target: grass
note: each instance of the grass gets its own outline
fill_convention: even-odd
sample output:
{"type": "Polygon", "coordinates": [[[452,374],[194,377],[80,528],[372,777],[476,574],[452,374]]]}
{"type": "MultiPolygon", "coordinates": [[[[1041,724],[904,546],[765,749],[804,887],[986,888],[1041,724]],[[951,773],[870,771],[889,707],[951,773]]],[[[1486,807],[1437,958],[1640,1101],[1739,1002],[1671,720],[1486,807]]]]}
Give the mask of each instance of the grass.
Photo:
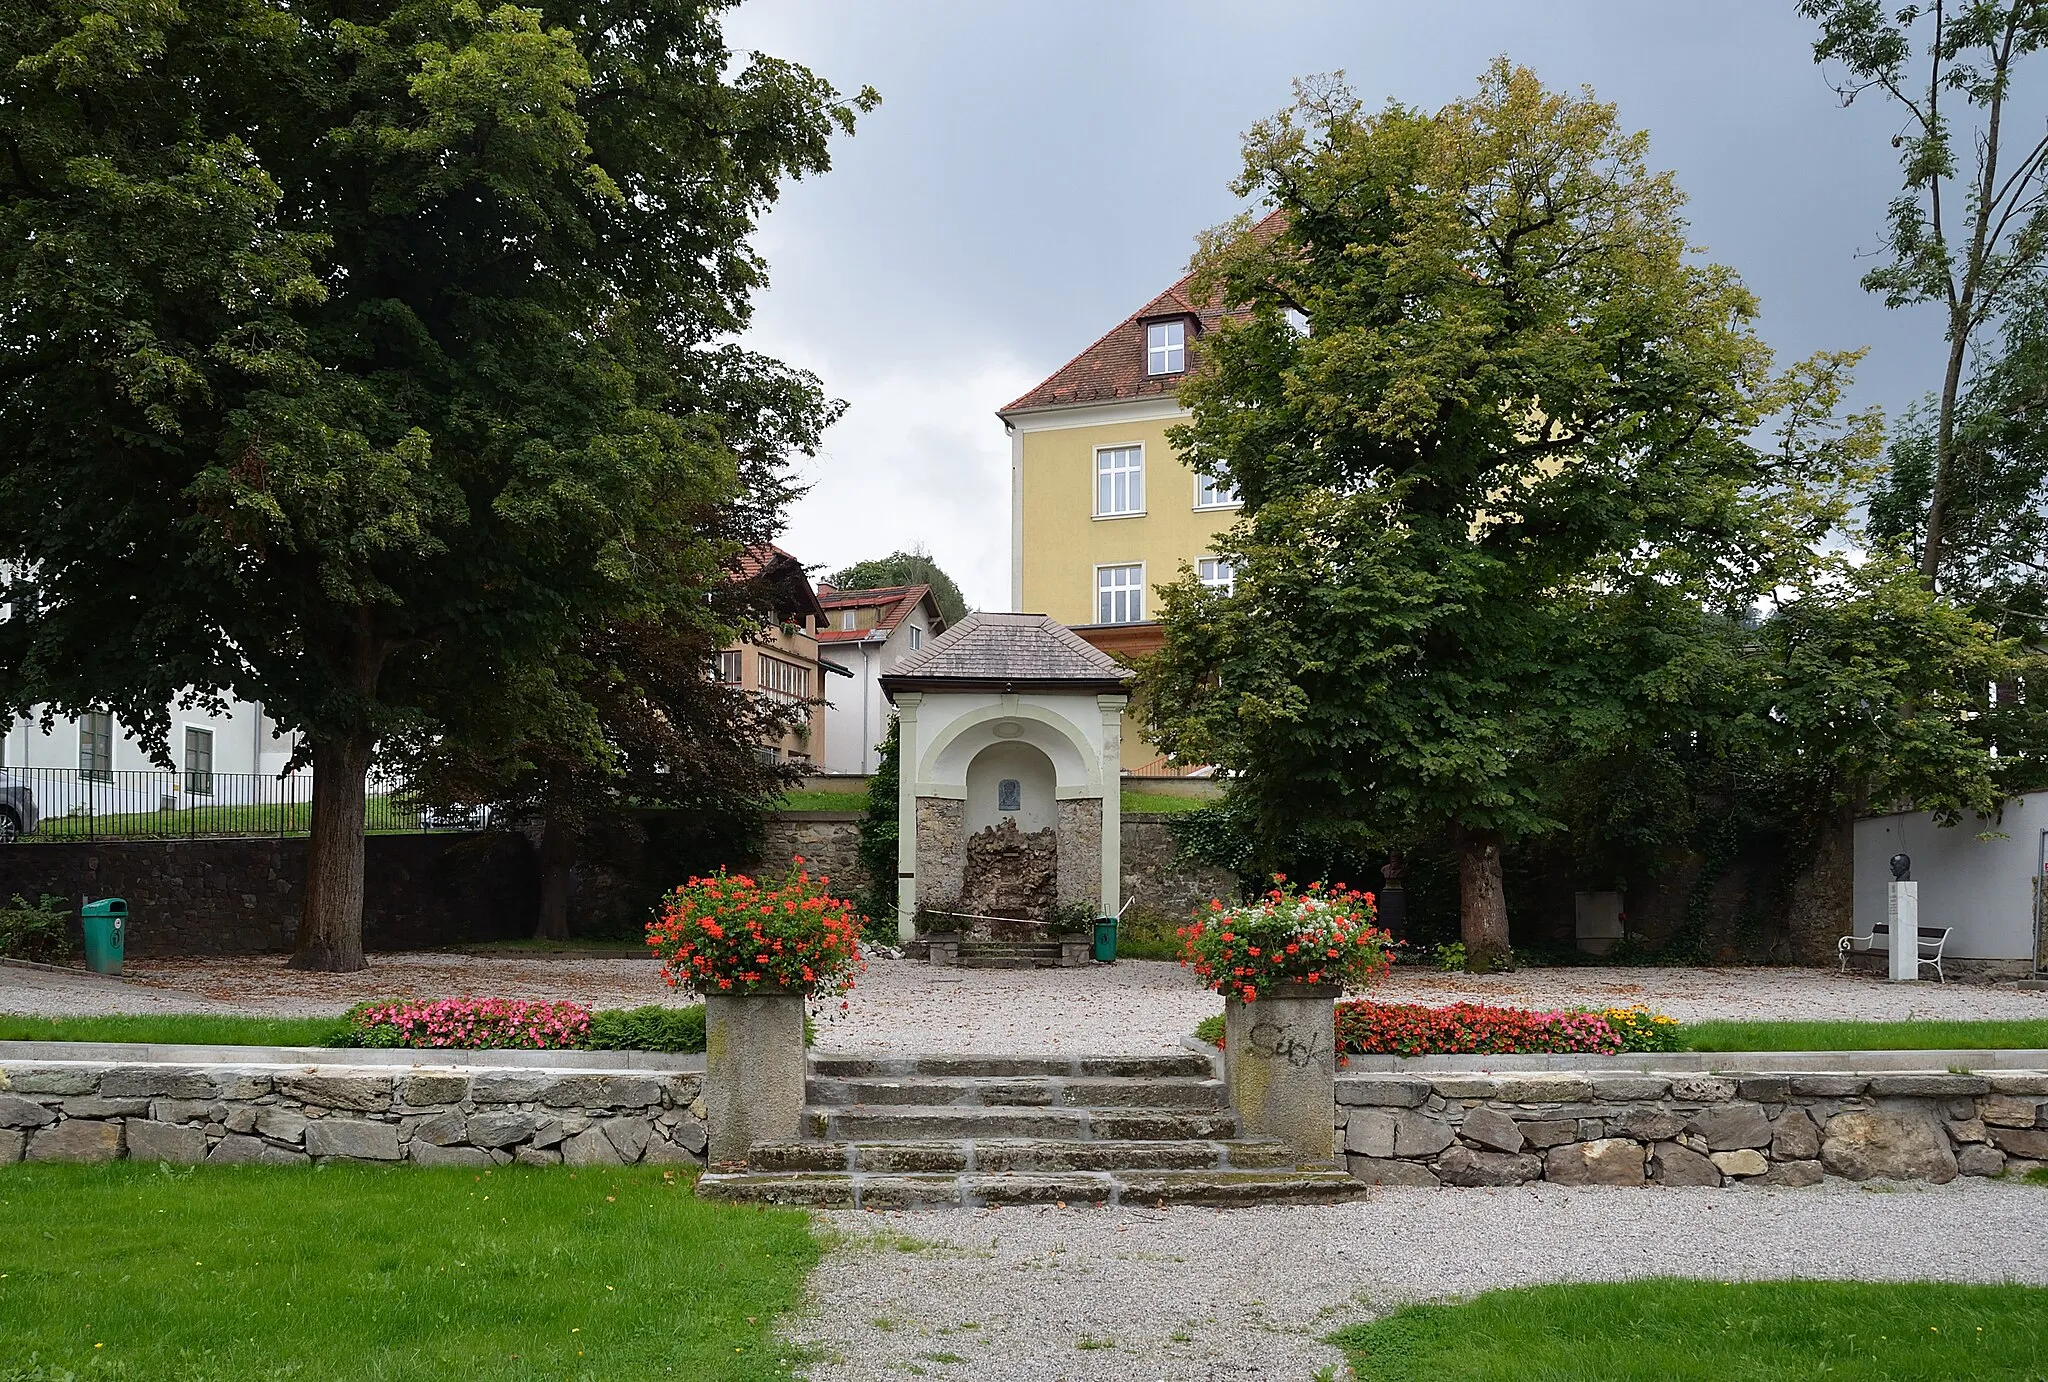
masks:
{"type": "Polygon", "coordinates": [[[770,1335],[773,1318],[796,1301],[820,1251],[801,1212],[721,1206],[694,1198],[690,1175],[650,1168],[509,1168],[490,1173],[419,1168],[161,1168],[118,1163],[102,1166],[15,1165],[0,1177],[0,1321],[0,1380],[80,1372],[85,1378],[403,1382],[432,1379],[692,1379],[701,1382],[760,1382],[787,1377],[791,1353],[770,1335]]]}
{"type": "Polygon", "coordinates": [[[253,1046],[328,1046],[341,1036],[344,1024],[337,1018],[282,1018],[200,1015],[119,1015],[54,1018],[0,1013],[0,1041],[56,1041],[253,1046]]]}
{"type": "Polygon", "coordinates": [[[1683,1049],[1706,1052],[1986,1049],[2048,1049],[2048,1020],[2019,1020],[1863,1022],[1836,1021],[1706,1022],[1684,1024],[1679,1035],[1683,1049]]]}
{"type": "MultiPolygon", "coordinates": [[[[186,797],[178,808],[166,811],[43,816],[35,833],[19,837],[24,842],[57,842],[88,839],[165,838],[229,835],[271,836],[302,835],[310,831],[311,802],[282,802],[246,804],[214,804],[202,797],[186,797]]],[[[421,832],[419,807],[388,795],[371,795],[365,803],[365,832],[371,834],[421,832]]]]}
{"type": "Polygon", "coordinates": [[[1126,813],[1183,814],[1215,803],[1216,797],[1212,796],[1124,789],[1121,793],[1121,812],[1126,813]]]}
{"type": "Polygon", "coordinates": [[[869,803],[866,789],[854,791],[810,790],[792,790],[783,795],[779,809],[786,811],[840,811],[865,812],[869,803]]]}
{"type": "Polygon", "coordinates": [[[2048,1187],[2048,1165],[2029,1170],[2020,1178],[2024,1183],[2048,1187]]]}
{"type": "Polygon", "coordinates": [[[2017,1286],[1970,1286],[1936,1283],[1770,1282],[1737,1284],[1654,1279],[1627,1283],[1540,1287],[1489,1292],[1464,1303],[1411,1306],[1334,1336],[1363,1382],[1552,1382],[1592,1378],[1621,1382],[1726,1382],[1803,1382],[1814,1377],[1912,1382],[1960,1378],[2048,1382],[2048,1289],[2017,1286]]]}

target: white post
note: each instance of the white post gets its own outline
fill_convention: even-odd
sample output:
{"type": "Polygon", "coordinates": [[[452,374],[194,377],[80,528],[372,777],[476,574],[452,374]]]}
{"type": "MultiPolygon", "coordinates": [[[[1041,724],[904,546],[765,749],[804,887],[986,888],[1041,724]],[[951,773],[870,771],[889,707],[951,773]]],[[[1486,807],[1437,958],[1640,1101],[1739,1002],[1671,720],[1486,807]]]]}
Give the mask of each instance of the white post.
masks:
{"type": "Polygon", "coordinates": [[[1895,982],[1915,981],[1918,977],[1918,910],[1917,881],[1894,881],[1889,886],[1887,922],[1890,930],[1890,959],[1889,978],[1895,982]]]}
{"type": "Polygon", "coordinates": [[[1100,844],[1100,916],[1119,916],[1121,909],[1121,732],[1123,712],[1129,698],[1123,695],[1098,695],[1097,700],[1101,718],[1103,745],[1100,757],[1100,771],[1102,779],[1102,836],[1100,844]]]}
{"type": "Polygon", "coordinates": [[[915,937],[914,918],[917,905],[916,869],[917,849],[917,802],[921,757],[918,729],[918,711],[923,698],[922,693],[902,692],[896,696],[899,731],[899,842],[897,887],[898,905],[897,930],[900,941],[908,942],[915,937]]]}

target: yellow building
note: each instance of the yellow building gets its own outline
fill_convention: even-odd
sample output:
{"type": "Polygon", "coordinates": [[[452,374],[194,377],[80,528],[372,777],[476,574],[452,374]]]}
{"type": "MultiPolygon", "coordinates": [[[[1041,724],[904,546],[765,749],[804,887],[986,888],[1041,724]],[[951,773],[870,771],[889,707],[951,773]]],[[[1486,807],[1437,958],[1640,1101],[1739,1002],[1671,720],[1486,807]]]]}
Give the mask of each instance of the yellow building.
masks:
{"type": "MultiPolygon", "coordinates": [[[[1194,472],[1167,440],[1167,429],[1188,417],[1176,394],[1199,349],[1199,340],[1220,318],[1215,306],[1193,302],[1185,277],[1124,320],[1040,384],[998,412],[1010,433],[1012,465],[1012,606],[1016,611],[1049,614],[1104,651],[1136,658],[1159,648],[1155,587],[1175,583],[1186,566],[1207,583],[1228,588],[1232,572],[1214,550],[1216,537],[1234,521],[1239,505],[1232,490],[1194,472]]],[[[1128,723],[1123,737],[1125,770],[1166,774],[1174,772],[1128,723]]]]}

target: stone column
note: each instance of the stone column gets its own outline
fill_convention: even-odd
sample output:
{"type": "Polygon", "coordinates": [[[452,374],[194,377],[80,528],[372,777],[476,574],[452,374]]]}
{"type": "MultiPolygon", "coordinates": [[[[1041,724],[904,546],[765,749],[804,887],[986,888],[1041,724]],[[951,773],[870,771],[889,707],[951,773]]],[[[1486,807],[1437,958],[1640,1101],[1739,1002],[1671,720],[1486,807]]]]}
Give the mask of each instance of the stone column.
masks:
{"type": "Polygon", "coordinates": [[[1289,1144],[1300,1166],[1333,1164],[1335,1099],[1334,1002],[1342,990],[1330,985],[1283,984],[1249,1002],[1226,996],[1225,1058],[1228,1088],[1242,1137],[1271,1136],[1289,1144]]]}
{"type": "Polygon", "coordinates": [[[709,1135],[708,1160],[715,1164],[745,1161],[754,1142],[793,1139],[801,1134],[807,1068],[803,1040],[804,996],[789,990],[738,995],[713,994],[706,997],[706,1063],[705,1094],[709,1135]]]}
{"type": "Polygon", "coordinates": [[[1918,922],[1917,881],[1894,881],[1888,885],[1888,923],[1890,930],[1889,979],[1895,982],[1917,981],[1918,975],[1918,922]]]}
{"type": "Polygon", "coordinates": [[[1115,917],[1120,913],[1121,867],[1120,853],[1121,833],[1120,801],[1121,785],[1121,719],[1129,698],[1124,695],[1098,695],[1097,701],[1101,716],[1103,745],[1100,760],[1102,788],[1102,815],[1100,915],[1115,917]]]}
{"type": "Polygon", "coordinates": [[[897,929],[899,942],[907,943],[915,938],[914,918],[917,907],[917,801],[921,749],[918,736],[918,712],[924,696],[918,692],[899,692],[895,698],[898,714],[899,752],[899,837],[897,895],[897,929]]]}

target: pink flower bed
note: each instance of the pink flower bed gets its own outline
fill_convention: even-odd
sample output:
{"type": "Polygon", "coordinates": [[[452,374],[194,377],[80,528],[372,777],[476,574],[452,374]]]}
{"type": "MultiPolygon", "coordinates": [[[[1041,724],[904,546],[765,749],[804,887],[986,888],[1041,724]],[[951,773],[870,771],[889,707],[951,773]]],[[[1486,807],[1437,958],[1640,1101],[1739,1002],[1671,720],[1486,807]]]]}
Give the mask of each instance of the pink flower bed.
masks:
{"type": "Polygon", "coordinates": [[[573,1049],[582,1045],[589,1033],[591,1010],[572,1002],[539,1002],[526,1000],[455,998],[424,1002],[403,1000],[362,1005],[351,1013],[351,1025],[358,1044],[367,1047],[486,1049],[491,1048],[544,1049],[573,1049]]]}
{"type": "Polygon", "coordinates": [[[1552,1053],[1617,1054],[1628,1048],[1623,1036],[1604,1015],[1583,1011],[1535,1011],[1467,1003],[1435,1007],[1354,1001],[1336,1005],[1337,1048],[1342,1053],[1394,1055],[1552,1053]]]}

